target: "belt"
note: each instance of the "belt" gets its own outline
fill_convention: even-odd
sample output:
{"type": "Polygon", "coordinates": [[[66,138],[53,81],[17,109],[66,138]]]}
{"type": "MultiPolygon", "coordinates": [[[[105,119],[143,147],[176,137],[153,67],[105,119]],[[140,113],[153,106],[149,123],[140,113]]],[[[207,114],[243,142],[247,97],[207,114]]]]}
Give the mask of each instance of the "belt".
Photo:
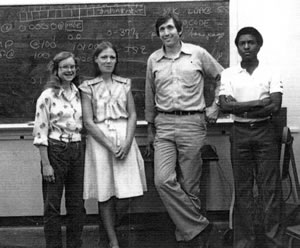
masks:
{"type": "Polygon", "coordinates": [[[191,115],[198,114],[202,114],[205,112],[203,111],[182,111],[178,110],[174,111],[170,111],[170,112],[158,110],[158,113],[166,114],[175,115],[191,115]]]}
{"type": "Polygon", "coordinates": [[[272,121],[269,119],[267,119],[265,120],[253,122],[242,122],[234,121],[234,125],[238,126],[245,127],[253,128],[263,126],[268,124],[272,121]]]}
{"type": "Polygon", "coordinates": [[[75,143],[79,143],[83,141],[73,141],[70,139],[65,138],[63,139],[57,140],[52,138],[48,138],[48,141],[52,143],[53,144],[59,144],[60,142],[66,144],[75,143]]]}

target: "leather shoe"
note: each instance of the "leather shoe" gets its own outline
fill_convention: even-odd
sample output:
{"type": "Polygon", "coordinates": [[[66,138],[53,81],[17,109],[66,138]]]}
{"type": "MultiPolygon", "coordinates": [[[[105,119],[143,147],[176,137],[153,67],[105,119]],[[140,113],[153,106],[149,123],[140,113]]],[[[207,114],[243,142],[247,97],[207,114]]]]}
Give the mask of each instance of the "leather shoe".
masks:
{"type": "Polygon", "coordinates": [[[177,248],[188,248],[189,247],[189,243],[186,241],[181,241],[177,242],[177,245],[178,243],[177,248]]]}
{"type": "Polygon", "coordinates": [[[192,247],[197,248],[208,248],[208,242],[210,234],[213,228],[213,224],[211,223],[209,223],[207,227],[201,232],[191,241],[192,245],[192,247]]]}

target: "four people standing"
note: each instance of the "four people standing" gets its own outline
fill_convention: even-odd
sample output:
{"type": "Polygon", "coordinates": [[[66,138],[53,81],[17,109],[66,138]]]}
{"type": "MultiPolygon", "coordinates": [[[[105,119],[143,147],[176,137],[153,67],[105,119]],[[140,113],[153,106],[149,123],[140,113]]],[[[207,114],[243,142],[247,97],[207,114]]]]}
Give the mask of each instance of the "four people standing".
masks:
{"type": "MultiPolygon", "coordinates": [[[[205,142],[207,129],[206,123],[215,122],[218,116],[218,99],[222,110],[233,114],[234,122],[230,139],[232,164],[235,182],[234,233],[234,248],[259,247],[282,247],[282,228],[280,224],[282,209],[282,196],[278,158],[279,148],[271,119],[272,114],[276,114],[281,109],[282,93],[282,83],[278,75],[258,61],[257,55],[263,43],[262,35],[252,27],[243,28],[238,32],[235,42],[242,60],[238,66],[223,70],[222,66],[202,47],[182,42],[182,24],[176,15],[168,14],[158,18],[155,25],[157,34],[163,43],[162,47],[150,55],[147,64],[145,96],[145,117],[148,124],[148,155],[153,144],[154,156],[155,186],[176,228],[176,239],[180,246],[205,247],[212,227],[207,218],[202,215],[200,198],[200,181],[202,169],[201,148],[205,142]],[[216,80],[215,100],[211,106],[206,106],[204,95],[204,79],[207,74],[216,80]],[[261,223],[255,223],[254,213],[253,188],[254,180],[257,184],[263,219],[261,223]],[[219,80],[222,72],[222,85],[219,93],[219,80]]],[[[51,77],[37,102],[34,131],[34,143],[40,150],[43,181],[45,232],[47,248],[62,247],[60,215],[60,205],[64,186],[66,191],[67,229],[67,248],[81,247],[81,235],[85,213],[83,199],[95,198],[98,202],[99,209],[109,240],[109,247],[118,248],[119,244],[115,229],[115,199],[141,196],[146,189],[146,183],[144,163],[134,136],[136,124],[136,113],[131,88],[131,80],[116,75],[118,57],[117,51],[110,42],[101,42],[93,54],[95,70],[95,78],[83,82],[79,87],[82,93],[82,105],[77,87],[78,83],[77,69],[79,63],[72,53],[62,52],[56,55],[50,65],[51,77]],[[82,112],[87,135],[85,161],[85,170],[83,164],[84,153],[81,140],[82,112]]]]}
{"type": "Polygon", "coordinates": [[[79,82],[77,73],[78,67],[78,60],[71,52],[59,52],[52,60],[49,64],[50,77],[46,85],[46,88],[37,100],[36,109],[35,121],[33,133],[34,137],[34,145],[39,148],[41,160],[41,169],[43,178],[44,220],[44,229],[47,248],[63,248],[62,239],[60,210],[63,191],[65,188],[65,203],[67,215],[66,232],[66,236],[67,248],[77,248],[81,247],[81,235],[83,227],[85,214],[83,198],[83,192],[84,152],[81,139],[82,121],[82,109],[79,91],[77,88],[79,82]]]}
{"type": "MultiPolygon", "coordinates": [[[[161,48],[150,55],[147,65],[145,96],[145,118],[148,123],[148,138],[149,146],[154,145],[154,162],[155,184],[162,201],[176,227],[176,239],[181,246],[195,244],[195,247],[205,247],[211,229],[211,225],[207,218],[201,214],[200,189],[200,181],[202,168],[201,149],[204,144],[206,136],[206,121],[215,122],[218,116],[218,107],[214,101],[211,107],[206,107],[204,96],[204,79],[206,74],[218,81],[223,68],[206,50],[199,46],[182,42],[181,37],[183,31],[181,22],[174,14],[168,14],[158,18],[156,22],[156,32],[163,44],[161,48]]],[[[215,96],[217,101],[219,85],[217,86],[215,96]]]]}
{"type": "Polygon", "coordinates": [[[223,110],[232,114],[234,121],[230,137],[231,145],[231,156],[235,188],[234,222],[233,226],[234,236],[234,248],[268,248],[282,247],[282,239],[283,229],[281,225],[282,205],[282,195],[279,162],[279,144],[272,120],[272,115],[280,111],[282,99],[283,85],[278,73],[259,61],[257,56],[263,44],[263,39],[260,33],[253,27],[245,27],[238,32],[235,41],[241,60],[240,64],[224,70],[221,77],[220,104],[223,110]],[[254,183],[257,183],[258,195],[256,205],[253,193],[254,183]]]}

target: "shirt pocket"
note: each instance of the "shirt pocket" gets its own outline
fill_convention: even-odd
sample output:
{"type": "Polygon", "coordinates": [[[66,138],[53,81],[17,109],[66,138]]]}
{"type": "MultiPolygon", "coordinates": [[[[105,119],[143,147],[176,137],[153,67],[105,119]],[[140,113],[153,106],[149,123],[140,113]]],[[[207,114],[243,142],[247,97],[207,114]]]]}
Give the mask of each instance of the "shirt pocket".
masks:
{"type": "Polygon", "coordinates": [[[198,89],[199,85],[200,80],[201,82],[202,75],[201,68],[192,60],[186,60],[182,62],[184,63],[179,64],[177,68],[177,74],[180,81],[183,89],[188,90],[193,90],[191,91],[198,89]]]}

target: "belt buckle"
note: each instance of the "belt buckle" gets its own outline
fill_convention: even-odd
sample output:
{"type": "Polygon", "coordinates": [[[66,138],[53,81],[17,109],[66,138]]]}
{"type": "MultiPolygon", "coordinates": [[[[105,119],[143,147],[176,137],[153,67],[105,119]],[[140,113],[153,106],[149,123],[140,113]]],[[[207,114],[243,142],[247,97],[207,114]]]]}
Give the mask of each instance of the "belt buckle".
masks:
{"type": "Polygon", "coordinates": [[[255,125],[255,122],[251,122],[250,124],[249,122],[249,125],[252,129],[255,125]]]}

